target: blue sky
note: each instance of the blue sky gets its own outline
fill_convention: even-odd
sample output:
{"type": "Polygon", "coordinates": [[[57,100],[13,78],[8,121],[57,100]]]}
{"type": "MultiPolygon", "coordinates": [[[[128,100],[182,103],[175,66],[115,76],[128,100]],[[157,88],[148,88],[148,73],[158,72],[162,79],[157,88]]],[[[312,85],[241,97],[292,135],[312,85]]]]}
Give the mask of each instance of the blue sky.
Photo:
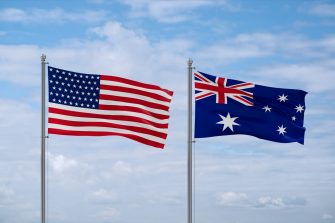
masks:
{"type": "Polygon", "coordinates": [[[196,69],[209,73],[268,86],[307,90],[305,121],[306,133],[304,146],[296,143],[284,144],[264,141],[248,136],[229,136],[197,140],[195,147],[195,222],[226,223],[280,223],[284,222],[335,223],[335,142],[333,136],[335,130],[334,111],[335,89],[333,83],[335,79],[335,1],[283,1],[181,0],[177,1],[125,0],[42,1],[34,0],[0,0],[0,136],[0,222],[39,222],[40,160],[40,55],[45,52],[49,65],[85,73],[100,73],[123,76],[148,83],[156,84],[174,91],[168,140],[164,150],[157,150],[120,137],[84,138],[56,136],[52,135],[48,141],[48,223],[96,222],[107,223],[155,222],[170,223],[186,223],[186,179],[187,79],[186,74],[187,58],[193,58],[196,69]]]}

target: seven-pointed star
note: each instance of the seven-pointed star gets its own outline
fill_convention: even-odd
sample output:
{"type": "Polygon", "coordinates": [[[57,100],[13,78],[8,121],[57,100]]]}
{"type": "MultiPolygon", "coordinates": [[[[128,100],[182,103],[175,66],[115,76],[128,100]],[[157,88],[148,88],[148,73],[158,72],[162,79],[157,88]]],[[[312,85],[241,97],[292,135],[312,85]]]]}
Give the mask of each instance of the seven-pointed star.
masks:
{"type": "Polygon", "coordinates": [[[279,136],[281,133],[283,136],[286,132],[286,126],[285,128],[282,124],[280,127],[279,125],[277,131],[279,132],[279,136]]]}
{"type": "Polygon", "coordinates": [[[304,106],[303,106],[299,104],[299,105],[294,108],[298,111],[295,112],[299,113],[298,112],[302,113],[304,110],[304,106]]]}
{"type": "Polygon", "coordinates": [[[262,108],[263,109],[266,111],[264,112],[271,112],[271,110],[272,108],[267,105],[262,108]]]}
{"type": "Polygon", "coordinates": [[[284,93],[281,95],[279,95],[278,100],[281,102],[286,102],[287,99],[288,101],[287,96],[289,95],[284,95],[284,93]]]}
{"type": "Polygon", "coordinates": [[[234,131],[233,128],[234,125],[238,125],[239,127],[239,124],[234,122],[238,117],[231,117],[229,111],[226,117],[225,117],[219,114],[219,116],[220,116],[222,120],[216,123],[217,124],[222,124],[224,125],[223,128],[222,132],[223,131],[224,131],[228,126],[231,131],[234,131]]]}

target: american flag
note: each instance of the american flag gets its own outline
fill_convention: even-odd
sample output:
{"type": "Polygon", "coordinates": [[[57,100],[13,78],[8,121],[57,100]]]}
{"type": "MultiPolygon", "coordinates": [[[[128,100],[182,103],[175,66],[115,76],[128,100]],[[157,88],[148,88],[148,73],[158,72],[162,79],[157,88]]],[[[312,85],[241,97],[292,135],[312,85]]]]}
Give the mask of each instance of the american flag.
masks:
{"type": "Polygon", "coordinates": [[[195,91],[195,138],[201,138],[225,135],[231,135],[240,134],[251,135],[259,138],[283,143],[296,142],[303,144],[305,131],[304,122],[305,100],[305,96],[307,92],[300,90],[268,87],[255,84],[211,75],[201,72],[194,73],[195,91]]]}
{"type": "Polygon", "coordinates": [[[48,134],[54,134],[80,136],[108,136],[113,135],[122,136],[139,142],[147,145],[163,149],[166,141],[168,128],[170,101],[171,102],[173,92],[158,86],[139,82],[121,77],[104,75],[86,74],[70,71],[48,66],[48,73],[49,93],[48,116],[48,134]]]}

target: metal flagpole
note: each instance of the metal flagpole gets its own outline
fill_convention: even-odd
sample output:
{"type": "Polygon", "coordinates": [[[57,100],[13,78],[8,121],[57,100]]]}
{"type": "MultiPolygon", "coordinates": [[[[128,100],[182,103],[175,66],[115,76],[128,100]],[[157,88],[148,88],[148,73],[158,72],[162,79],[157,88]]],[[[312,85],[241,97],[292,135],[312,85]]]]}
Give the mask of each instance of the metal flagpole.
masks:
{"type": "Polygon", "coordinates": [[[193,189],[192,184],[192,99],[193,101],[192,94],[192,68],[193,60],[189,59],[188,62],[188,219],[187,223],[192,223],[192,210],[193,212],[192,205],[192,193],[193,189]]]}
{"type": "Polygon", "coordinates": [[[46,216],[45,212],[46,208],[45,209],[46,204],[45,191],[45,175],[46,170],[45,159],[45,148],[46,142],[45,144],[46,136],[45,125],[46,127],[45,118],[45,75],[46,55],[42,53],[41,60],[41,76],[42,74],[41,83],[42,88],[41,92],[42,96],[41,97],[42,104],[41,109],[41,223],[45,223],[46,216]]]}

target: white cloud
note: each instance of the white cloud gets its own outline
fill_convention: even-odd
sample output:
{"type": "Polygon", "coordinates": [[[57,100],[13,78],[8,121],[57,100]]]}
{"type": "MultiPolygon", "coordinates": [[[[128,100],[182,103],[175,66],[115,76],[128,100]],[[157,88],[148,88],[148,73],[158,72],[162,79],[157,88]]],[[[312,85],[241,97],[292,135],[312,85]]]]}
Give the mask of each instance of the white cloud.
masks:
{"type": "Polygon", "coordinates": [[[159,22],[164,23],[176,23],[185,21],[196,17],[194,11],[195,10],[204,7],[222,7],[228,10],[233,11],[238,10],[238,7],[229,3],[225,0],[220,1],[216,0],[195,0],[191,1],[183,0],[174,0],[168,1],[160,0],[156,1],[150,0],[124,0],[120,2],[130,6],[131,8],[131,16],[138,17],[147,16],[151,17],[159,22]]]}
{"type": "Polygon", "coordinates": [[[279,64],[260,68],[251,72],[256,75],[263,80],[266,84],[276,82],[278,86],[283,85],[288,81],[292,81],[290,88],[302,88],[298,86],[303,86],[305,90],[311,93],[318,93],[328,91],[334,89],[332,84],[331,84],[334,79],[333,71],[335,67],[335,61],[318,61],[311,63],[289,64],[279,64]],[[315,78],[315,75],[321,75],[323,78],[315,78]]]}
{"type": "Polygon", "coordinates": [[[23,10],[18,8],[6,8],[1,10],[0,11],[0,21],[6,22],[27,23],[43,23],[58,22],[56,23],[63,22],[97,22],[105,20],[107,17],[107,13],[104,11],[97,11],[87,10],[80,12],[67,12],[62,9],[58,8],[52,9],[51,10],[41,9],[23,10]]]}
{"type": "Polygon", "coordinates": [[[258,199],[258,203],[259,207],[272,207],[281,208],[285,207],[285,205],[282,199],[283,198],[277,197],[278,198],[273,198],[269,196],[264,196],[266,197],[261,197],[258,199]]]}
{"type": "Polygon", "coordinates": [[[309,8],[309,13],[314,15],[327,17],[331,17],[335,16],[335,4],[325,3],[320,3],[322,2],[314,4],[309,8]]]}
{"type": "Polygon", "coordinates": [[[78,164],[78,162],[76,160],[68,158],[61,154],[54,154],[48,153],[48,160],[51,167],[54,172],[59,173],[65,172],[64,171],[77,166],[78,164]]]}
{"type": "Polygon", "coordinates": [[[263,197],[259,197],[255,205],[254,206],[258,208],[285,208],[290,207],[305,206],[306,204],[306,200],[302,198],[295,197],[289,198],[276,197],[266,196],[261,196],[263,197]]]}
{"type": "Polygon", "coordinates": [[[245,193],[229,192],[221,192],[223,193],[219,193],[217,198],[218,198],[220,204],[226,206],[246,206],[248,203],[248,197],[245,193]]]}
{"type": "Polygon", "coordinates": [[[41,50],[39,47],[31,45],[0,45],[0,80],[7,81],[16,84],[32,86],[37,86],[40,82],[40,78],[38,74],[40,73],[40,58],[41,50]]]}
{"type": "Polygon", "coordinates": [[[111,171],[113,175],[114,174],[125,175],[131,174],[135,171],[134,170],[129,163],[128,163],[121,161],[117,161],[113,166],[111,171]]]}
{"type": "Polygon", "coordinates": [[[251,197],[244,193],[233,192],[229,191],[231,192],[222,192],[218,194],[217,198],[219,202],[220,205],[227,206],[235,207],[254,208],[274,208],[279,209],[292,207],[305,206],[307,201],[303,198],[297,197],[284,198],[280,197],[264,196],[259,197],[256,199],[252,197],[251,197]]]}

